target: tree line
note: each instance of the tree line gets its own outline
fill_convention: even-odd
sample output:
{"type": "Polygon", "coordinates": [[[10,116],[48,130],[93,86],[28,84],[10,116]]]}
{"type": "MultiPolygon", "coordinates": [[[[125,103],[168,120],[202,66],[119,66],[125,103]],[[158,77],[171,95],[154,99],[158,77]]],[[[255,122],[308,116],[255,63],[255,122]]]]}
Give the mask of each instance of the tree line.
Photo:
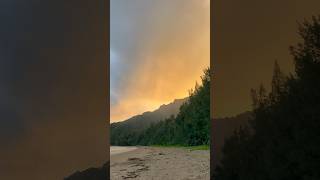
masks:
{"type": "Polygon", "coordinates": [[[299,24],[299,34],[302,41],[294,46],[289,48],[294,60],[295,70],[294,74],[286,76],[280,71],[279,65],[275,62],[271,92],[267,93],[264,87],[262,86],[256,90],[251,90],[253,105],[253,116],[247,126],[242,127],[234,133],[235,134],[226,140],[223,150],[223,157],[220,163],[215,170],[214,179],[219,180],[282,180],[286,179],[313,180],[320,179],[320,79],[320,16],[299,24]]]}
{"type": "Polygon", "coordinates": [[[149,127],[141,131],[131,131],[127,133],[123,131],[117,133],[111,126],[111,145],[179,145],[188,146],[205,145],[209,144],[210,138],[210,68],[206,68],[201,78],[201,85],[196,83],[195,87],[189,91],[189,98],[185,103],[181,105],[179,113],[175,116],[172,116],[159,122],[151,124],[149,127]]]}

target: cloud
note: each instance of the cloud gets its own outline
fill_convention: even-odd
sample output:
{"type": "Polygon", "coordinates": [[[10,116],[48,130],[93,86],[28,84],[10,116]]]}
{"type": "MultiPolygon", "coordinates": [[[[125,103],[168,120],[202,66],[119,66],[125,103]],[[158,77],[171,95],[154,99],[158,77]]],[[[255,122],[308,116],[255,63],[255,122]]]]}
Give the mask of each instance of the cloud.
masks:
{"type": "Polygon", "coordinates": [[[129,117],[143,112],[148,110],[152,110],[164,103],[167,103],[177,98],[187,97],[189,89],[193,87],[196,81],[198,81],[203,69],[209,66],[210,32],[209,18],[210,10],[206,0],[197,1],[193,0],[175,0],[153,1],[143,0],[131,1],[111,0],[111,49],[119,55],[114,60],[120,63],[111,63],[111,68],[117,69],[117,71],[111,70],[111,79],[114,83],[111,84],[111,92],[116,92],[116,95],[111,95],[111,121],[123,120],[129,117]]]}

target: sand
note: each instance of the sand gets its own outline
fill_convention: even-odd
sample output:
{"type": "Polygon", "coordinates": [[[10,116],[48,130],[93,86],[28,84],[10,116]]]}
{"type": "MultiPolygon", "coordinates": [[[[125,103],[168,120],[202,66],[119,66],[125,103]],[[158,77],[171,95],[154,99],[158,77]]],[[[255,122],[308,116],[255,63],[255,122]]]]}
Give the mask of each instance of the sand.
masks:
{"type": "Polygon", "coordinates": [[[191,150],[184,148],[174,148],[170,147],[166,148],[159,147],[137,147],[136,149],[131,151],[113,155],[111,155],[110,160],[110,174],[111,180],[121,180],[125,179],[144,180],[210,180],[210,154],[208,150],[191,150]]]}
{"type": "Polygon", "coordinates": [[[117,154],[121,154],[127,152],[132,151],[137,149],[137,147],[134,147],[130,146],[132,147],[122,146],[111,146],[110,149],[110,155],[112,156],[117,154]]]}

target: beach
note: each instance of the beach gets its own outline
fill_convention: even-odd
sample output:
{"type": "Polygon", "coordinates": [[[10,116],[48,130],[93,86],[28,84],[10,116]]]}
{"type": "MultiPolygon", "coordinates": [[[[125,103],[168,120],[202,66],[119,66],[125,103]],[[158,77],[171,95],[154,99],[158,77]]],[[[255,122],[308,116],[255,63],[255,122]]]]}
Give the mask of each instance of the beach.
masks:
{"type": "Polygon", "coordinates": [[[110,174],[111,180],[133,179],[138,180],[210,180],[210,154],[209,150],[192,150],[185,148],[177,147],[126,147],[114,154],[116,148],[112,148],[113,152],[110,157],[110,174]]]}
{"type": "Polygon", "coordinates": [[[135,150],[138,148],[136,147],[120,146],[111,146],[110,149],[110,156],[117,155],[115,154],[120,154],[135,150]]]}

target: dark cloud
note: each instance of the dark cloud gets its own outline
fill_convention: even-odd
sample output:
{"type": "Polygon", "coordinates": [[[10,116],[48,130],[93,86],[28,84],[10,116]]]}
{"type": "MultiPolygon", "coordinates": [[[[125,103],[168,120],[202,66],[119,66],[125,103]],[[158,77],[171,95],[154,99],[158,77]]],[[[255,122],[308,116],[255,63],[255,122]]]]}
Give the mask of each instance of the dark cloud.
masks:
{"type": "Polygon", "coordinates": [[[1,100],[0,107],[0,132],[1,137],[0,152],[0,177],[7,180],[16,179],[61,179],[75,171],[94,166],[100,166],[108,159],[107,116],[107,68],[107,26],[106,5],[104,1],[89,2],[84,0],[70,1],[37,1],[16,0],[12,1],[1,1],[0,10],[2,26],[0,33],[1,43],[0,52],[0,96],[1,100]]]}

